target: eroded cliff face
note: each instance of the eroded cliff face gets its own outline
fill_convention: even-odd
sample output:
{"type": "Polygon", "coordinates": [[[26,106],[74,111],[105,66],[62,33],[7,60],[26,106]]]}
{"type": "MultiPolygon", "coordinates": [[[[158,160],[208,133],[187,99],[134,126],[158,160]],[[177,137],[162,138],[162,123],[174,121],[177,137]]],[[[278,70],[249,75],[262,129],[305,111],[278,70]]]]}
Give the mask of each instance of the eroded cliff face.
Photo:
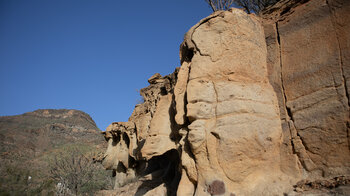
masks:
{"type": "MultiPolygon", "coordinates": [[[[187,141],[194,156],[197,174],[195,181],[195,195],[241,194],[269,194],[282,192],[283,183],[276,183],[280,181],[288,181],[287,177],[279,169],[280,162],[279,158],[282,132],[278,109],[277,98],[268,80],[266,65],[266,47],[263,29],[257,17],[245,14],[242,10],[233,9],[226,12],[217,12],[203,20],[191,29],[187,34],[181,50],[190,50],[193,54],[193,58],[181,57],[183,61],[182,66],[190,66],[186,88],[187,96],[186,115],[189,124],[186,128],[188,128],[187,141]],[[266,190],[267,185],[274,187],[266,190]],[[223,188],[211,188],[219,186],[223,188]]],[[[179,195],[182,195],[183,185],[186,180],[182,179],[179,188],[179,195]]],[[[181,177],[186,178],[185,171],[181,177]]],[[[178,112],[182,108],[176,108],[178,112]]],[[[179,95],[175,94],[175,98],[179,95]]]]}
{"type": "Polygon", "coordinates": [[[144,97],[144,102],[135,106],[135,108],[128,122],[120,122],[112,123],[107,129],[105,133],[105,137],[108,142],[108,148],[102,163],[106,169],[113,170],[114,175],[116,176],[115,187],[120,192],[112,194],[124,195],[175,195],[181,175],[180,169],[179,134],[179,127],[174,121],[175,112],[174,89],[177,78],[178,68],[174,73],[164,77],[157,73],[149,79],[149,86],[140,90],[140,94],[144,97]]]}
{"type": "MultiPolygon", "coordinates": [[[[115,194],[124,195],[279,195],[285,193],[293,193],[293,186],[302,179],[315,180],[331,178],[342,175],[350,176],[349,127],[349,108],[348,89],[350,46],[349,0],[323,0],[301,1],[283,1],[267,10],[260,18],[237,9],[226,11],[216,12],[201,21],[189,30],[180,49],[181,67],[172,74],[164,77],[156,74],[149,79],[150,86],[141,90],[141,94],[144,98],[144,103],[137,105],[128,122],[112,123],[106,130],[105,137],[109,145],[103,161],[105,167],[112,170],[116,176],[115,194]]],[[[303,186],[299,184],[299,192],[303,186]]]]}
{"type": "Polygon", "coordinates": [[[301,163],[302,169],[293,164],[294,158],[288,157],[283,168],[285,172],[292,174],[298,171],[299,175],[305,178],[332,177],[330,176],[349,174],[350,159],[349,146],[349,91],[348,86],[349,82],[350,34],[350,2],[343,0],[314,0],[292,7],[286,14],[279,15],[287,5],[279,5],[279,10],[265,15],[264,26],[268,51],[268,67],[270,80],[279,98],[280,113],[284,136],[283,154],[297,154],[296,161],[301,163]]]}

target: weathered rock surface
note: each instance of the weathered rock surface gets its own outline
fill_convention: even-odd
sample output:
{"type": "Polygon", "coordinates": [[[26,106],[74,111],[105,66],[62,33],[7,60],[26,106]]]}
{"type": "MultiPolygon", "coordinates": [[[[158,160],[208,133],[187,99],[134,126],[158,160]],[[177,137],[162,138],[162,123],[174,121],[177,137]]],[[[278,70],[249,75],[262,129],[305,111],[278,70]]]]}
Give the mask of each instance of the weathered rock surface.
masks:
{"type": "MultiPolygon", "coordinates": [[[[350,8],[350,1],[314,0],[309,1],[292,8],[286,13],[274,18],[277,11],[265,15],[264,25],[268,51],[268,65],[270,80],[279,96],[279,101],[282,124],[284,124],[285,146],[283,150],[286,154],[295,153],[302,166],[301,176],[313,179],[324,177],[332,177],[338,175],[349,174],[350,159],[349,144],[349,104],[347,84],[349,75],[348,71],[349,67],[349,44],[350,28],[349,24],[350,8]]],[[[289,173],[300,170],[287,162],[283,169],[289,173]]],[[[282,7],[284,5],[274,5],[282,7]]]]}
{"type": "Polygon", "coordinates": [[[135,188],[124,194],[131,195],[175,195],[177,186],[180,179],[179,164],[180,159],[178,151],[177,140],[179,140],[179,134],[174,130],[178,129],[174,119],[175,113],[173,93],[177,77],[177,69],[173,74],[163,77],[159,74],[156,74],[149,79],[150,86],[141,89],[140,93],[144,99],[144,103],[136,105],[135,109],[128,122],[122,122],[112,123],[107,129],[105,133],[105,137],[108,142],[108,147],[102,162],[105,168],[113,170],[116,177],[115,186],[116,192],[105,192],[100,194],[122,194],[124,189],[122,187],[127,184],[135,188]],[[142,182],[141,184],[137,180],[142,182]]]}
{"type": "MultiPolygon", "coordinates": [[[[349,106],[350,48],[350,2],[346,0],[281,1],[267,10],[260,17],[249,15],[238,9],[216,12],[201,21],[189,30],[180,49],[181,67],[172,74],[164,77],[157,73],[149,79],[150,86],[140,90],[145,102],[136,106],[132,115],[126,123],[114,123],[107,129],[105,137],[110,142],[104,161],[105,166],[116,173],[117,179],[115,187],[117,192],[126,188],[119,188],[131,181],[127,186],[137,187],[137,191],[128,192],[133,195],[155,194],[160,195],[269,195],[298,194],[294,186],[301,180],[323,180],[350,175],[349,126],[349,106]]],[[[347,188],[340,189],[346,194],[347,188]]]]}
{"type": "Polygon", "coordinates": [[[233,9],[226,12],[217,12],[200,22],[189,31],[182,46],[182,50],[189,50],[194,53],[190,63],[191,70],[187,87],[187,116],[190,122],[188,136],[188,141],[196,162],[197,172],[196,191],[191,195],[235,194],[239,195],[280,193],[283,189],[284,183],[273,183],[279,181],[284,181],[288,182],[288,178],[279,169],[280,162],[279,158],[282,132],[278,109],[278,104],[276,96],[268,80],[266,65],[266,49],[264,33],[258,18],[246,14],[240,10],[233,9]],[[267,190],[266,185],[275,187],[267,190]]]}

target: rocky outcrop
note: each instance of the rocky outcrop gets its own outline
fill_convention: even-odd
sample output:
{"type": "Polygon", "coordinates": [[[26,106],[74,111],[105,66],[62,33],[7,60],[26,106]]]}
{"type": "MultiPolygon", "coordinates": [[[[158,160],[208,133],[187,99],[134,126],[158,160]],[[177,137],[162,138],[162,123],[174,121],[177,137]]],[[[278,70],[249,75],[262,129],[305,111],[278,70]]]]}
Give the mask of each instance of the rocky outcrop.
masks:
{"type": "MultiPolygon", "coordinates": [[[[193,56],[189,63],[191,69],[187,86],[187,116],[189,124],[188,129],[188,142],[196,163],[197,177],[195,184],[196,188],[195,195],[213,195],[226,193],[251,195],[259,193],[266,194],[282,192],[283,183],[272,183],[279,181],[289,181],[280,170],[279,150],[281,143],[282,131],[279,118],[277,98],[268,80],[266,65],[266,47],[263,29],[256,17],[247,15],[241,10],[233,9],[227,12],[217,12],[200,22],[188,32],[181,50],[189,50],[193,52],[193,56]],[[266,190],[267,185],[274,186],[273,189],[266,190]]],[[[181,180],[179,190],[183,190],[181,180]]]]}
{"type": "Polygon", "coordinates": [[[296,194],[294,185],[301,180],[315,181],[350,175],[349,126],[349,104],[348,93],[349,63],[349,2],[345,0],[315,0],[307,1],[296,0],[292,1],[282,1],[264,11],[262,16],[249,15],[238,9],[216,12],[202,20],[188,31],[180,48],[181,67],[172,74],[164,77],[156,74],[149,79],[150,86],[140,90],[145,102],[136,106],[134,111],[128,122],[114,123],[107,128],[105,137],[109,144],[103,163],[106,168],[113,170],[117,177],[114,194],[121,194],[125,184],[132,195],[154,195],[153,190],[159,195],[269,195],[296,194]]]}
{"type": "MultiPolygon", "coordinates": [[[[115,186],[114,188],[120,191],[124,189],[117,189],[127,184],[132,184],[131,187],[136,187],[125,194],[142,195],[174,195],[181,175],[179,168],[180,160],[178,150],[179,135],[178,131],[179,127],[175,122],[174,118],[175,114],[174,91],[178,69],[173,74],[163,77],[159,74],[153,75],[148,81],[151,85],[140,90],[140,94],[144,97],[144,102],[137,105],[128,122],[122,122],[112,123],[107,129],[105,133],[105,137],[108,142],[108,147],[102,162],[105,168],[113,170],[116,177],[115,186]]],[[[122,192],[112,194],[122,194],[122,192]]]]}
{"type": "Polygon", "coordinates": [[[283,165],[283,170],[291,174],[298,172],[301,177],[313,178],[330,177],[343,174],[349,174],[350,159],[349,146],[349,99],[348,94],[349,63],[346,59],[350,57],[349,51],[350,29],[349,21],[350,11],[350,1],[315,0],[306,2],[299,1],[300,5],[292,7],[286,4],[274,5],[279,8],[272,13],[265,13],[264,25],[268,51],[268,67],[270,80],[279,96],[279,102],[284,138],[283,154],[297,154],[297,161],[301,163],[302,169],[290,164],[283,165]],[[282,11],[288,8],[288,12],[282,11]]]}

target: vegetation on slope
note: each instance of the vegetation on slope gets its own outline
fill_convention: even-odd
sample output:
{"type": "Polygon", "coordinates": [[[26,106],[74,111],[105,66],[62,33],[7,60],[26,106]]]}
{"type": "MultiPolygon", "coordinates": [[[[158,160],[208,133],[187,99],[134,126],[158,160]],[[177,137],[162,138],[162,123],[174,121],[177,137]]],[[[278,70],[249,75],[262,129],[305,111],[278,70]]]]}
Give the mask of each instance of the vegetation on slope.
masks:
{"type": "Polygon", "coordinates": [[[93,157],[104,152],[105,143],[100,131],[89,115],[80,111],[72,110],[38,110],[36,111],[16,116],[0,117],[0,171],[2,175],[0,179],[0,195],[90,195],[99,190],[112,188],[112,178],[108,172],[98,163],[93,163],[93,157]]]}

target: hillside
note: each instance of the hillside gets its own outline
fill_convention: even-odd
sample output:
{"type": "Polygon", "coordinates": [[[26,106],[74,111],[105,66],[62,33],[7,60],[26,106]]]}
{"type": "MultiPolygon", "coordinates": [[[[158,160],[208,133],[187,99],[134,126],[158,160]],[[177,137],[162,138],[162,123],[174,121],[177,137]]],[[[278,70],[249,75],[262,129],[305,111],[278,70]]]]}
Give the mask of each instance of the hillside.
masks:
{"type": "MultiPolygon", "coordinates": [[[[49,194],[53,194],[55,181],[51,179],[49,175],[50,167],[50,161],[56,156],[69,153],[72,149],[77,150],[82,153],[91,155],[100,153],[105,146],[101,132],[97,127],[95,123],[89,115],[81,111],[64,109],[58,110],[49,109],[45,110],[38,110],[14,116],[6,116],[0,117],[0,159],[1,163],[0,170],[3,175],[0,182],[0,195],[21,195],[24,191],[30,195],[35,195],[39,193],[49,194]]],[[[108,177],[101,167],[98,167],[99,172],[101,172],[108,177]]]]}

